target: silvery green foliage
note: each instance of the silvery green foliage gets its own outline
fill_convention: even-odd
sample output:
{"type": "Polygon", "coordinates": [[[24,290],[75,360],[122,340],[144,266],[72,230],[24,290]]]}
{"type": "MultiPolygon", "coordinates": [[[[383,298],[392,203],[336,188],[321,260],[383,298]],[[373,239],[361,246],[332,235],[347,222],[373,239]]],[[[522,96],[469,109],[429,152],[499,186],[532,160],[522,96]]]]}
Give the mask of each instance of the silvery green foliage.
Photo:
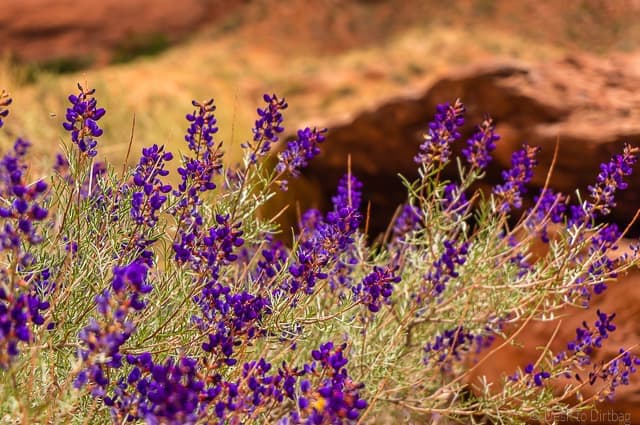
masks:
{"type": "MultiPolygon", "coordinates": [[[[105,115],[92,90],[79,86],[66,117],[67,143],[44,180],[28,167],[28,144],[21,138],[0,162],[2,241],[0,272],[0,410],[3,421],[31,423],[123,423],[323,423],[394,422],[404,419],[422,423],[448,417],[451,421],[520,423],[576,416],[629,381],[639,361],[627,346],[606,363],[596,363],[590,355],[615,331],[615,312],[594,312],[594,323],[585,323],[561,352],[539,349],[537,362],[504,372],[501,383],[470,378],[500,346],[517,341],[521,327],[534,320],[549,320],[565,305],[588,307],[591,299],[638,262],[637,249],[619,255],[617,248],[621,233],[614,224],[600,224],[615,205],[615,191],[624,189],[638,150],[629,146],[602,166],[586,201],[544,189],[525,210],[522,201],[536,164],[537,148],[526,146],[513,154],[511,168],[502,172],[503,181],[490,192],[475,191],[498,140],[490,117],[484,120],[462,150],[464,158],[452,158],[452,144],[459,142],[465,124],[463,103],[440,104],[415,157],[421,178],[404,182],[409,195],[384,236],[372,239],[363,232],[362,183],[346,169],[329,211],[306,210],[296,229],[283,229],[262,211],[266,202],[318,154],[326,130],[306,128],[278,151],[287,103],[275,95],[265,95],[241,166],[225,166],[223,144],[217,140],[214,101],[192,102],[183,154],[175,155],[156,145],[145,148],[136,167],[123,173],[95,160],[104,134],[96,122],[105,115]],[[547,243],[546,255],[532,255],[532,244],[547,243]],[[447,165],[457,170],[458,179],[443,179],[447,165]],[[290,232],[294,235],[292,246],[282,242],[290,232]],[[277,164],[264,160],[271,153],[277,164]]],[[[6,120],[10,100],[3,90],[0,117],[6,120]]]]}

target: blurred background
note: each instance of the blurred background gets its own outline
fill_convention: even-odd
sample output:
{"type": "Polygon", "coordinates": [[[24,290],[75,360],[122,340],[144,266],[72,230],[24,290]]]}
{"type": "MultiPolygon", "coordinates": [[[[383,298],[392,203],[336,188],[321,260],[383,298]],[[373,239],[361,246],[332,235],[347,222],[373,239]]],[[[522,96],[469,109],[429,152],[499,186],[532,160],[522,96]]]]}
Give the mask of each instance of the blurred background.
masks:
{"type": "MultiPolygon", "coordinates": [[[[415,175],[413,156],[437,103],[462,98],[467,107],[467,133],[489,112],[495,118],[502,138],[488,180],[499,180],[499,170],[509,165],[510,154],[524,142],[542,146],[542,164],[533,184],[542,186],[557,137],[561,138],[561,159],[554,173],[553,185],[562,190],[585,189],[598,171],[598,164],[620,149],[624,142],[640,141],[640,106],[636,92],[640,78],[640,0],[568,0],[562,1],[456,0],[443,3],[437,0],[287,0],[134,0],[3,0],[0,9],[0,86],[9,90],[15,102],[0,141],[5,146],[17,135],[30,138],[46,169],[65,134],[61,127],[69,93],[75,91],[77,81],[97,88],[97,97],[108,113],[102,122],[106,132],[100,143],[99,158],[118,164],[125,159],[134,113],[136,118],[133,152],[152,143],[165,144],[172,150],[182,149],[185,113],[190,112],[190,100],[215,98],[220,129],[219,137],[225,144],[229,162],[239,159],[239,145],[250,136],[255,113],[264,92],[276,93],[289,101],[284,123],[290,136],[305,124],[331,128],[324,156],[308,172],[304,193],[322,194],[303,203],[321,205],[346,169],[347,156],[351,154],[354,172],[366,182],[367,197],[372,201],[373,230],[381,230],[404,195],[396,174],[415,175]]],[[[614,217],[622,223],[630,221],[640,200],[636,186],[624,194],[624,204],[614,217]]]]}
{"type": "MultiPolygon", "coordinates": [[[[0,7],[0,88],[7,88],[14,100],[0,142],[5,148],[19,135],[34,142],[34,168],[46,175],[67,136],[62,129],[68,94],[75,91],[77,81],[96,88],[99,105],[107,109],[97,158],[116,164],[124,162],[135,114],[134,153],[151,143],[166,144],[171,151],[183,150],[184,118],[193,99],[215,98],[220,131],[230,163],[240,160],[240,144],[250,137],[255,113],[265,91],[285,97],[290,105],[284,117],[289,136],[302,126],[325,126],[331,130],[322,155],[288,194],[290,201],[322,208],[351,157],[353,173],[365,182],[365,198],[371,201],[372,231],[381,231],[405,195],[396,173],[415,176],[413,158],[437,103],[461,98],[468,108],[466,135],[490,112],[502,137],[487,177],[491,183],[500,180],[500,170],[509,166],[511,152],[525,142],[542,147],[540,167],[531,185],[541,187],[557,141],[560,155],[551,180],[554,188],[571,193],[577,187],[583,191],[594,181],[599,165],[628,142],[640,145],[640,1],[636,0],[449,0],[287,0],[17,0],[2,0],[0,7]]],[[[620,336],[637,340],[640,291],[626,281],[601,302],[616,302],[630,322],[620,336]]],[[[618,211],[611,217],[622,227],[628,225],[640,204],[640,174],[636,174],[629,189],[621,195],[618,211]]],[[[618,405],[640,406],[640,393],[631,390],[618,405]]],[[[548,328],[539,328],[540,342],[548,328]]],[[[138,154],[128,160],[133,166],[138,154]]]]}

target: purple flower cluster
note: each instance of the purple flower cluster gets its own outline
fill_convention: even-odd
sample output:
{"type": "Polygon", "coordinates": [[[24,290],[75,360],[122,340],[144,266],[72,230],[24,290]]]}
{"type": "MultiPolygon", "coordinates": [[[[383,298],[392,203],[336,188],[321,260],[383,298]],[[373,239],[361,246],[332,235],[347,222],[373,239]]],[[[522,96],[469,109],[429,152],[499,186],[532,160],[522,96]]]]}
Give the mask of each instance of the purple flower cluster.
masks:
{"type": "MultiPolygon", "coordinates": [[[[587,272],[579,276],[575,279],[572,294],[577,298],[574,302],[581,298],[583,306],[588,307],[592,293],[600,294],[607,289],[606,281],[614,278],[618,275],[615,270],[619,263],[624,257],[616,258],[612,258],[611,253],[617,249],[617,243],[621,234],[616,224],[609,224],[600,228],[591,238],[591,242],[588,247],[587,254],[591,259],[587,272]]],[[[583,261],[583,255],[576,257],[576,261],[583,261]]]]}
{"type": "Polygon", "coordinates": [[[197,361],[193,358],[183,357],[178,360],[168,358],[164,364],[156,364],[149,353],[144,353],[136,356],[132,355],[126,355],[127,363],[133,366],[126,379],[121,379],[115,387],[113,396],[104,396],[104,403],[111,408],[112,415],[114,422],[121,423],[142,419],[148,423],[187,424],[196,423],[205,405],[202,400],[206,397],[205,385],[198,371],[197,361]]]}
{"type": "Polygon", "coordinates": [[[239,223],[231,225],[230,216],[217,214],[216,218],[217,226],[211,227],[201,241],[194,240],[192,245],[173,246],[178,258],[188,263],[199,275],[198,279],[202,281],[203,287],[200,293],[194,297],[194,302],[200,307],[201,315],[192,317],[193,323],[208,334],[208,341],[201,346],[205,351],[223,355],[226,364],[236,364],[232,357],[235,347],[255,337],[258,333],[256,324],[269,309],[268,299],[243,291],[234,294],[231,288],[218,282],[220,269],[239,259],[236,250],[244,244],[239,223]]]}
{"type": "MultiPolygon", "coordinates": [[[[346,175],[340,180],[337,193],[332,199],[335,208],[323,218],[316,210],[306,213],[303,219],[300,241],[296,251],[297,261],[290,265],[289,270],[291,278],[285,281],[283,289],[295,295],[301,288],[305,288],[306,293],[312,293],[317,281],[329,277],[328,265],[338,261],[341,254],[346,253],[352,245],[354,241],[353,237],[360,223],[361,216],[356,207],[361,203],[361,196],[360,189],[362,184],[353,176],[346,175]]],[[[335,264],[339,269],[352,267],[351,260],[348,264],[335,264]]],[[[338,270],[343,277],[348,270],[338,270]]],[[[330,274],[335,274],[336,270],[330,274]]]]}
{"type": "Polygon", "coordinates": [[[352,290],[359,302],[367,306],[368,310],[374,313],[379,311],[382,303],[388,303],[393,291],[393,284],[397,284],[401,281],[401,277],[396,275],[397,267],[384,267],[374,266],[374,270],[362,280],[361,284],[353,286],[352,290]]]}
{"type": "Polygon", "coordinates": [[[185,136],[185,140],[188,144],[189,149],[196,154],[196,158],[202,158],[213,148],[214,144],[213,136],[219,129],[216,127],[217,121],[214,115],[215,107],[213,98],[204,102],[192,101],[192,105],[197,109],[192,113],[186,115],[186,119],[191,123],[185,136]]]}
{"type": "MultiPolygon", "coordinates": [[[[42,206],[44,195],[49,186],[41,179],[29,185],[25,180],[26,166],[24,159],[30,143],[22,139],[17,139],[11,153],[7,153],[0,161],[0,193],[4,199],[8,201],[7,206],[0,207],[0,217],[4,223],[0,231],[0,249],[7,250],[20,250],[21,241],[25,240],[32,244],[37,244],[42,240],[33,223],[42,221],[48,216],[48,210],[42,206]]],[[[29,255],[23,252],[21,262],[28,262],[29,255]]]]}
{"type": "Polygon", "coordinates": [[[25,271],[33,264],[34,259],[28,248],[41,242],[42,238],[35,223],[41,222],[47,218],[48,212],[44,205],[48,185],[42,180],[30,184],[26,182],[26,169],[25,156],[30,144],[22,139],[17,139],[11,152],[7,153],[0,161],[0,195],[6,203],[0,210],[0,250],[5,252],[15,268],[13,272],[8,269],[0,269],[0,368],[7,369],[13,358],[19,354],[19,344],[33,341],[33,327],[42,325],[45,321],[42,312],[49,308],[49,302],[44,299],[48,292],[38,287],[39,279],[31,272],[25,271]]]}
{"type": "Polygon", "coordinates": [[[274,239],[272,235],[268,234],[264,236],[264,239],[266,246],[261,252],[262,259],[257,262],[256,273],[256,280],[262,282],[266,279],[273,279],[282,269],[286,263],[289,257],[289,251],[285,245],[280,240],[274,239]]]}
{"type": "Polygon", "coordinates": [[[427,166],[436,163],[444,164],[447,163],[451,154],[451,143],[461,137],[459,130],[464,123],[464,117],[465,107],[459,99],[453,105],[446,103],[438,105],[436,109],[436,113],[433,120],[429,125],[427,132],[424,136],[424,141],[420,146],[420,152],[414,159],[416,163],[427,166]]]}
{"type": "Polygon", "coordinates": [[[514,382],[523,381],[529,386],[543,387],[545,380],[551,379],[551,373],[547,371],[541,370],[535,373],[535,365],[531,363],[528,363],[524,370],[524,374],[522,375],[518,372],[508,378],[514,382]]]}
{"type": "Polygon", "coordinates": [[[74,387],[79,388],[89,385],[94,396],[104,396],[109,381],[107,369],[119,369],[122,365],[122,354],[119,349],[130,337],[135,329],[135,324],[131,319],[132,314],[143,309],[147,303],[141,297],[151,291],[152,287],[147,281],[147,266],[139,262],[134,262],[126,266],[114,268],[111,288],[97,295],[95,301],[99,318],[91,318],[88,325],[79,332],[78,337],[84,346],[77,353],[83,363],[84,369],[79,372],[74,381],[74,387]]]}
{"type": "Polygon", "coordinates": [[[139,189],[133,193],[131,203],[131,215],[134,221],[138,224],[142,224],[152,227],[156,224],[158,218],[157,214],[168,198],[165,194],[171,191],[171,185],[163,183],[160,178],[168,175],[169,171],[164,168],[166,163],[173,158],[172,153],[164,151],[164,146],[155,145],[143,149],[141,158],[134,171],[133,180],[134,185],[139,189]]]}
{"type": "Polygon", "coordinates": [[[524,145],[522,150],[514,152],[511,159],[511,168],[502,172],[504,184],[498,185],[494,188],[493,192],[498,198],[498,210],[505,213],[509,212],[512,208],[520,208],[522,205],[522,196],[526,191],[526,184],[533,178],[533,170],[537,163],[536,156],[541,148],[524,145]]]}
{"type": "Polygon", "coordinates": [[[3,118],[5,118],[8,116],[9,112],[8,106],[12,103],[12,99],[10,98],[8,93],[4,90],[4,89],[0,91],[0,128],[2,128],[4,124],[3,118]]]}
{"type": "Polygon", "coordinates": [[[551,189],[546,188],[541,190],[540,194],[535,196],[533,200],[536,206],[528,212],[528,219],[525,224],[531,231],[536,230],[543,242],[548,243],[549,241],[548,228],[547,224],[550,222],[556,224],[563,222],[567,208],[566,204],[567,198],[561,193],[556,193],[551,189]]]}
{"type": "Polygon", "coordinates": [[[630,384],[629,379],[631,374],[637,372],[637,368],[640,364],[640,358],[629,351],[621,348],[618,356],[614,359],[599,372],[592,372],[590,375],[590,382],[594,383],[596,379],[605,380],[609,380],[609,386],[601,391],[600,397],[605,398],[610,400],[614,398],[617,387],[630,384]]]}
{"type": "Polygon", "coordinates": [[[187,263],[194,270],[217,279],[220,267],[236,261],[238,257],[235,250],[244,244],[243,233],[240,222],[232,224],[229,215],[216,214],[216,225],[212,226],[207,232],[202,231],[197,234],[195,232],[185,233],[181,239],[176,241],[173,246],[176,260],[181,263],[187,263]]]}
{"type": "MultiPolygon", "coordinates": [[[[287,172],[294,177],[299,177],[301,169],[307,167],[309,162],[321,152],[319,146],[325,139],[325,134],[328,129],[311,129],[308,127],[302,130],[298,130],[297,138],[292,141],[288,142],[286,149],[278,154],[279,161],[275,168],[276,172],[280,174],[287,172]]],[[[286,190],[287,186],[287,179],[280,179],[280,186],[282,190],[286,190]]]]}
{"type": "Polygon", "coordinates": [[[403,240],[411,232],[419,229],[423,218],[422,211],[416,206],[407,203],[403,205],[397,218],[393,224],[393,240],[403,240]]]}
{"type": "Polygon", "coordinates": [[[589,254],[600,253],[595,260],[590,264],[588,272],[591,277],[599,277],[602,279],[592,287],[595,294],[601,294],[607,287],[604,281],[616,277],[617,273],[614,271],[617,265],[617,260],[610,258],[609,254],[618,248],[616,244],[621,236],[621,233],[616,224],[608,224],[600,229],[592,238],[589,250],[589,254]]]}
{"type": "Polygon", "coordinates": [[[591,356],[593,349],[601,347],[603,340],[607,339],[610,332],[615,331],[616,327],[612,322],[616,314],[606,314],[597,309],[597,314],[598,318],[594,324],[593,330],[585,321],[580,328],[576,328],[576,338],[567,344],[567,351],[560,352],[554,359],[554,363],[559,363],[564,360],[570,358],[574,360],[578,365],[583,366],[591,363],[591,356]]]}
{"type": "Polygon", "coordinates": [[[500,136],[496,134],[492,119],[488,116],[477,128],[477,130],[467,142],[467,147],[462,150],[462,153],[465,157],[472,168],[476,168],[480,170],[484,169],[489,163],[491,160],[490,152],[494,150],[496,146],[495,142],[499,140],[500,136]]]}
{"type": "MultiPolygon", "coordinates": [[[[584,381],[579,372],[592,363],[592,357],[594,349],[602,347],[603,341],[607,339],[610,333],[616,331],[616,327],[612,322],[616,313],[609,314],[597,310],[597,319],[591,328],[585,321],[576,331],[576,338],[567,344],[567,350],[559,353],[553,359],[554,364],[566,363],[565,377],[570,378],[574,376],[579,381],[584,381]],[[575,371],[575,375],[571,375],[571,371],[575,371]]],[[[629,385],[629,375],[636,372],[636,366],[640,365],[640,358],[632,354],[628,350],[620,349],[618,356],[607,363],[594,364],[588,375],[588,382],[592,386],[601,381],[609,384],[600,390],[600,397],[612,398],[618,385],[629,385]]]]}
{"type": "Polygon", "coordinates": [[[328,278],[328,273],[323,269],[328,264],[330,257],[328,251],[319,247],[310,240],[300,242],[296,252],[296,261],[288,267],[289,273],[291,277],[282,285],[282,289],[293,295],[297,293],[300,289],[305,288],[306,293],[312,293],[317,281],[328,278]]]}
{"type": "MultiPolygon", "coordinates": [[[[216,185],[213,179],[223,170],[221,144],[213,140],[218,130],[213,100],[192,103],[196,110],[186,116],[189,125],[185,138],[190,150],[178,170],[182,181],[174,188],[162,180],[170,173],[164,168],[173,155],[157,144],[145,149],[130,182],[111,185],[105,179],[93,186],[105,167],[97,162],[89,173],[87,187],[76,194],[90,202],[69,203],[72,220],[63,221],[55,246],[60,250],[38,268],[28,248],[42,241],[38,231],[48,214],[45,196],[49,187],[43,182],[25,183],[27,143],[19,138],[12,152],[0,160],[0,222],[0,248],[11,267],[0,268],[0,368],[8,368],[23,344],[40,338],[33,328],[46,322],[43,312],[50,306],[46,299],[59,285],[51,277],[60,260],[72,268],[71,277],[86,271],[100,274],[100,268],[85,270],[76,253],[78,239],[90,233],[69,234],[69,230],[84,230],[77,208],[118,204],[118,214],[131,214],[134,236],[123,242],[145,249],[152,245],[166,203],[177,219],[172,247],[179,278],[189,280],[186,297],[195,304],[186,308],[180,299],[162,319],[162,326],[146,340],[154,344],[134,351],[130,346],[152,288],[148,278],[154,252],[148,251],[129,264],[114,267],[109,287],[95,292],[96,311],[77,335],[77,365],[70,373],[71,384],[105,403],[117,423],[141,421],[153,424],[240,423],[265,422],[287,424],[358,424],[368,404],[363,383],[354,382],[347,369],[349,344],[322,343],[302,366],[287,366],[288,359],[300,357],[295,344],[325,328],[310,326],[314,320],[293,321],[274,306],[308,308],[308,295],[329,296],[322,304],[367,306],[350,319],[367,321],[387,305],[395,305],[403,264],[415,264],[415,259],[428,259],[408,308],[392,309],[406,337],[406,350],[412,349],[410,330],[417,324],[431,325],[430,338],[416,347],[426,369],[415,379],[420,380],[439,368],[445,378],[459,371],[457,363],[489,346],[510,312],[499,313],[478,324],[467,318],[442,327],[449,319],[427,317],[426,311],[436,311],[456,283],[467,282],[475,249],[469,240],[478,230],[464,223],[472,206],[465,191],[472,178],[479,177],[490,161],[498,137],[490,118],[485,119],[462,151],[472,169],[462,183],[448,182],[431,186],[427,179],[449,163],[453,142],[461,137],[465,108],[461,102],[440,105],[415,159],[420,165],[423,180],[410,188],[419,200],[434,196],[436,213],[450,220],[447,236],[435,234],[428,252],[421,241],[402,242],[408,233],[430,224],[419,206],[406,204],[393,226],[394,242],[370,246],[358,231],[361,221],[362,183],[349,173],[341,179],[327,215],[311,209],[302,216],[300,232],[291,250],[268,233],[271,222],[244,220],[243,202],[250,202],[254,182],[272,182],[289,173],[295,177],[318,152],[327,130],[306,128],[281,152],[274,173],[261,174],[262,168],[251,169],[281,136],[285,100],[265,94],[266,107],[259,110],[244,166],[228,176],[232,189],[209,207],[205,202],[216,185]],[[195,307],[188,332],[166,339],[181,315],[195,307]],[[281,367],[274,369],[267,359],[282,359],[281,367]],[[69,259],[62,246],[65,242],[73,255],[69,259]],[[376,265],[384,257],[389,264],[376,265]]],[[[594,325],[577,328],[575,340],[549,362],[550,370],[532,363],[509,378],[530,395],[553,378],[566,374],[593,385],[604,382],[603,395],[608,397],[636,371],[640,358],[623,349],[614,360],[593,364],[592,354],[615,329],[612,315],[599,312],[594,325]]],[[[603,166],[596,185],[590,187],[591,199],[567,214],[566,198],[547,189],[540,193],[523,226],[537,231],[548,242],[547,223],[590,221],[614,207],[614,192],[627,186],[623,178],[629,175],[639,150],[626,146],[624,153],[603,166]]],[[[527,183],[532,179],[538,149],[526,146],[512,156],[511,169],[502,172],[504,183],[494,189],[492,203],[502,214],[490,225],[504,226],[503,239],[513,248],[500,257],[508,272],[517,266],[521,276],[538,269],[536,262],[529,265],[516,237],[507,236],[506,213],[521,206],[527,183]]],[[[592,240],[589,247],[568,261],[589,261],[575,282],[575,291],[602,292],[622,263],[609,257],[621,235],[616,225],[589,227],[580,241],[592,240]]],[[[88,165],[96,154],[97,138],[103,133],[97,122],[104,114],[93,97],[94,91],[79,86],[81,94],[72,96],[64,127],[80,150],[82,164],[88,165]]],[[[97,248],[112,261],[133,256],[110,239],[98,238],[97,248]]],[[[107,228],[110,235],[127,234],[122,222],[107,226],[88,226],[94,234],[107,228]]],[[[60,157],[55,168],[65,181],[73,183],[68,162],[60,157]]],[[[341,313],[317,316],[330,327],[341,313]]],[[[0,127],[8,103],[0,94],[0,127]]]]}
{"type": "Polygon", "coordinates": [[[623,179],[632,173],[634,165],[638,158],[639,148],[625,145],[623,153],[615,155],[608,163],[604,163],[600,165],[600,172],[597,178],[595,185],[589,186],[589,190],[592,201],[586,203],[585,209],[588,216],[595,218],[599,215],[607,215],[616,206],[615,199],[615,191],[627,189],[628,185],[623,179]]]}
{"type": "Polygon", "coordinates": [[[42,299],[37,290],[33,288],[30,282],[22,281],[12,284],[4,269],[0,275],[0,369],[8,369],[12,359],[19,354],[18,344],[21,342],[28,343],[33,341],[32,327],[42,325],[45,321],[42,311],[49,309],[49,302],[42,299]]]}
{"type": "Polygon", "coordinates": [[[444,241],[444,251],[438,259],[434,262],[430,271],[425,276],[426,281],[430,284],[430,295],[436,297],[443,293],[446,287],[446,283],[451,279],[459,276],[456,267],[464,264],[470,243],[467,241],[460,243],[453,241],[444,241]]]}
{"type": "Polygon", "coordinates": [[[197,109],[186,117],[191,124],[187,131],[185,138],[189,144],[190,150],[195,153],[195,157],[183,157],[182,165],[177,171],[181,178],[181,182],[173,193],[179,199],[176,206],[171,209],[171,213],[175,216],[178,223],[178,229],[176,239],[173,245],[176,260],[180,262],[188,261],[191,256],[191,252],[200,242],[203,236],[201,228],[203,221],[199,208],[202,203],[201,194],[215,189],[216,185],[213,181],[214,176],[222,170],[222,158],[221,143],[216,145],[213,139],[213,135],[218,130],[215,126],[216,120],[213,114],[215,107],[212,100],[202,103],[195,101],[191,102],[197,109]]]}
{"type": "Polygon", "coordinates": [[[362,190],[363,184],[353,174],[345,174],[338,183],[336,194],[331,198],[333,206],[334,213],[336,213],[342,209],[347,208],[351,208],[356,210],[360,209],[362,201],[362,190]]]}
{"type": "Polygon", "coordinates": [[[66,112],[66,122],[62,124],[64,128],[71,133],[73,143],[77,145],[81,153],[89,157],[94,157],[97,153],[97,138],[103,134],[103,130],[98,126],[97,121],[101,119],[105,113],[105,109],[97,107],[97,102],[94,97],[95,89],[85,89],[79,83],[78,86],[80,92],[76,95],[70,95],[68,99],[72,105],[66,112]]]}
{"type": "Polygon", "coordinates": [[[318,350],[312,350],[312,356],[315,361],[309,365],[305,365],[305,371],[308,375],[322,377],[322,381],[315,388],[309,380],[305,379],[300,382],[300,395],[298,399],[298,410],[292,411],[289,416],[282,420],[281,424],[336,424],[355,423],[360,416],[360,412],[368,406],[367,401],[360,396],[360,390],[365,386],[353,382],[350,377],[345,367],[348,361],[343,352],[346,347],[346,344],[334,348],[332,341],[321,345],[318,350]]]}
{"type": "Polygon", "coordinates": [[[271,150],[271,144],[279,141],[279,135],[285,130],[282,126],[283,118],[281,111],[287,108],[287,104],[284,98],[280,99],[274,94],[270,95],[264,94],[263,98],[267,105],[263,109],[257,108],[258,117],[252,130],[254,135],[253,140],[242,144],[242,147],[249,150],[249,164],[255,164],[259,157],[265,156],[271,150]]]}
{"type": "Polygon", "coordinates": [[[363,385],[353,383],[344,367],[348,363],[343,354],[344,346],[334,349],[332,343],[327,343],[312,352],[313,362],[300,369],[290,369],[284,362],[281,368],[273,373],[271,364],[262,359],[242,364],[241,377],[235,381],[228,381],[213,367],[195,358],[182,356],[176,359],[169,357],[163,363],[155,362],[149,353],[126,356],[126,362],[133,367],[125,378],[121,378],[115,386],[113,394],[103,398],[106,405],[110,406],[113,419],[120,423],[141,420],[151,423],[181,424],[210,423],[239,423],[261,412],[297,399],[299,406],[286,416],[280,423],[312,424],[323,423],[353,423],[367,404],[358,394],[363,385]],[[320,382],[314,389],[310,380],[298,378],[305,375],[320,382]]]}
{"type": "Polygon", "coordinates": [[[253,339],[261,333],[257,326],[258,321],[269,311],[269,299],[243,291],[234,294],[229,287],[217,283],[204,288],[202,295],[196,298],[196,302],[200,305],[202,312],[202,317],[194,317],[194,323],[204,330],[208,331],[207,342],[202,344],[202,349],[207,352],[222,356],[225,364],[232,365],[237,361],[233,358],[234,348],[253,339]]]}
{"type": "Polygon", "coordinates": [[[212,181],[216,173],[222,169],[221,154],[215,154],[212,151],[212,155],[205,155],[207,159],[201,159],[185,158],[182,166],[177,168],[182,180],[174,194],[178,196],[182,194],[186,194],[186,200],[179,205],[186,207],[190,202],[190,206],[200,205],[200,199],[198,194],[203,192],[210,191],[216,188],[216,184],[212,181]]]}
{"type": "Polygon", "coordinates": [[[494,339],[494,333],[488,328],[483,332],[475,334],[469,331],[462,326],[446,330],[435,337],[433,341],[426,344],[424,348],[425,355],[423,361],[424,365],[434,362],[440,365],[441,370],[450,370],[451,366],[454,361],[460,362],[472,349],[475,345],[475,354],[479,353],[482,349],[490,346],[494,339]]]}
{"type": "Polygon", "coordinates": [[[220,373],[214,373],[197,359],[189,357],[168,358],[162,363],[155,363],[148,352],[136,356],[128,355],[126,359],[133,368],[126,378],[119,381],[115,388],[113,397],[105,397],[105,404],[111,406],[113,419],[120,423],[143,419],[146,423],[161,424],[230,423],[240,423],[241,419],[250,417],[256,411],[264,406],[272,406],[293,399],[296,375],[290,375],[282,369],[275,374],[268,374],[272,366],[262,358],[256,362],[245,363],[242,367],[242,378],[237,381],[225,381],[220,373]]]}

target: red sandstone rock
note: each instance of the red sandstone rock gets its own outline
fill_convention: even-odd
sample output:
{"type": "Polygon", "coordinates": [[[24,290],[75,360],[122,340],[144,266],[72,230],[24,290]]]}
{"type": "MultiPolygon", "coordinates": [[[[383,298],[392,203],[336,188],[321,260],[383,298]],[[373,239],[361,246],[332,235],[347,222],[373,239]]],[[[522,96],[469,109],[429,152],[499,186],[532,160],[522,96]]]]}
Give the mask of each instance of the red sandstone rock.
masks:
{"type": "Polygon", "coordinates": [[[42,62],[50,60],[90,57],[97,65],[109,62],[115,50],[134,42],[144,42],[144,37],[163,36],[168,42],[179,40],[206,24],[212,22],[237,7],[243,1],[205,0],[135,0],[131,1],[113,0],[94,1],[90,0],[3,0],[0,9],[0,53],[13,55],[20,60],[42,62]]]}

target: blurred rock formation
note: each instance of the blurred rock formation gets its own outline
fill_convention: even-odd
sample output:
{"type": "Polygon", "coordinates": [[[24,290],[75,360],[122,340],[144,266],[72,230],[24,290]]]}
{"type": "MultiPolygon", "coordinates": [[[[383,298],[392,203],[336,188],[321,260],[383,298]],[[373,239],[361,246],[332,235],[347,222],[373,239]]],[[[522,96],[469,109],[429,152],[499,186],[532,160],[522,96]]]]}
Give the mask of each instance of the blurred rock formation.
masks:
{"type": "MultiPolygon", "coordinates": [[[[640,56],[619,56],[607,59],[581,54],[550,63],[530,64],[515,62],[493,62],[464,68],[446,75],[424,92],[411,97],[390,99],[359,115],[349,122],[336,125],[325,123],[330,129],[326,143],[332,149],[324,149],[321,157],[313,163],[309,174],[312,179],[321,176],[328,195],[345,170],[347,156],[351,155],[354,173],[364,181],[366,194],[372,202],[373,230],[383,228],[396,206],[406,198],[396,173],[411,177],[416,176],[416,166],[413,159],[437,104],[461,98],[467,107],[464,137],[468,137],[486,114],[491,114],[497,125],[497,132],[502,136],[487,174],[487,182],[493,184],[500,181],[500,170],[510,167],[510,154],[524,143],[543,147],[530,194],[535,194],[543,186],[556,144],[559,140],[559,157],[551,178],[551,187],[572,195],[577,187],[583,196],[587,195],[587,187],[594,182],[599,170],[599,164],[608,160],[615,153],[621,152],[625,143],[640,145],[640,97],[636,89],[640,83],[640,56]]],[[[617,207],[611,218],[624,226],[630,221],[640,205],[640,169],[633,177],[628,189],[620,193],[617,207]]],[[[462,139],[455,148],[459,151],[465,144],[462,139]]],[[[456,170],[452,167],[449,177],[455,179],[456,170]]]]}

